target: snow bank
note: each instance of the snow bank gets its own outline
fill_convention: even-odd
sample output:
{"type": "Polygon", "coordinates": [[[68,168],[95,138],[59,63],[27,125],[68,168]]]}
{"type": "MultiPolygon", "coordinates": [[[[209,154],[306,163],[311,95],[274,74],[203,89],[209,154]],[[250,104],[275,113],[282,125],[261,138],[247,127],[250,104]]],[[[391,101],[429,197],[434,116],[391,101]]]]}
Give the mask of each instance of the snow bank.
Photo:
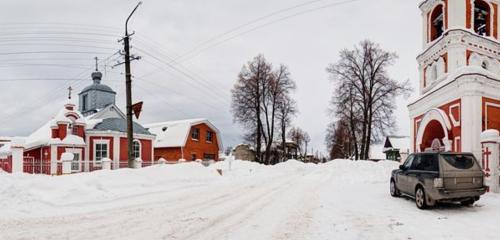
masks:
{"type": "Polygon", "coordinates": [[[18,216],[27,217],[65,214],[75,212],[89,211],[141,202],[146,200],[142,199],[145,195],[168,194],[202,186],[207,187],[222,188],[236,184],[241,184],[251,181],[260,181],[264,182],[286,176],[296,175],[305,175],[315,171],[326,172],[342,181],[351,182],[357,182],[361,181],[374,182],[387,181],[388,175],[392,169],[397,168],[397,164],[393,162],[381,162],[377,163],[362,161],[355,162],[346,160],[337,160],[324,164],[305,164],[295,160],[291,160],[274,166],[266,166],[254,162],[242,161],[231,161],[231,170],[229,170],[229,161],[221,161],[206,167],[199,163],[193,162],[171,165],[159,165],[138,169],[124,169],[109,171],[100,171],[53,177],[44,175],[16,174],[0,174],[0,202],[5,206],[13,206],[3,210],[6,216],[14,217],[18,216]],[[222,170],[222,177],[216,170],[222,170]]]}

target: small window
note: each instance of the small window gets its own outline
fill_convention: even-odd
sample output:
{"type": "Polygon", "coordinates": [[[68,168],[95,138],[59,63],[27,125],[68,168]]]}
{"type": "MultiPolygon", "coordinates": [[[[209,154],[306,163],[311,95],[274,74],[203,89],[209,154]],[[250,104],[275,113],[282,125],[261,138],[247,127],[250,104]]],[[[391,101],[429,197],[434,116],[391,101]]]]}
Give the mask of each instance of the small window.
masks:
{"type": "Polygon", "coordinates": [[[207,131],[206,136],[206,141],[208,142],[212,142],[213,138],[213,132],[211,131],[207,131]]]}
{"type": "Polygon", "coordinates": [[[478,34],[482,36],[490,36],[490,19],[491,17],[489,4],[484,1],[480,0],[475,0],[474,3],[474,31],[478,34]]]}
{"type": "Polygon", "coordinates": [[[192,133],[192,139],[197,140],[199,140],[200,130],[199,128],[193,128],[192,133]]]}
{"type": "Polygon", "coordinates": [[[405,169],[409,169],[411,167],[413,160],[415,157],[415,155],[412,155],[408,156],[408,157],[403,165],[405,169]]]}
{"type": "Polygon", "coordinates": [[[87,106],[88,94],[87,96],[86,94],[82,96],[82,111],[86,111],[87,110],[87,106]]]}
{"type": "Polygon", "coordinates": [[[78,127],[77,126],[73,126],[72,129],[72,134],[74,135],[78,135],[78,127]]]}
{"type": "Polygon", "coordinates": [[[431,33],[430,31],[431,36],[430,40],[433,41],[443,35],[444,29],[444,22],[443,5],[438,5],[432,12],[430,21],[431,33]]]}
{"type": "Polygon", "coordinates": [[[133,157],[134,159],[141,158],[141,146],[139,141],[134,141],[133,144],[133,157]]]}
{"type": "Polygon", "coordinates": [[[194,161],[198,158],[197,157],[196,154],[192,154],[191,156],[191,160],[194,161]]]}
{"type": "Polygon", "coordinates": [[[475,160],[474,156],[470,155],[446,154],[442,154],[443,157],[446,161],[448,163],[455,168],[460,169],[469,169],[473,167],[475,162],[475,160]]]}
{"type": "Polygon", "coordinates": [[[209,154],[205,153],[204,156],[204,160],[215,160],[215,154],[209,154]]]}
{"type": "Polygon", "coordinates": [[[412,165],[412,170],[429,171],[438,172],[439,170],[439,164],[438,159],[436,154],[422,154],[424,155],[420,155],[412,165]]]}
{"type": "Polygon", "coordinates": [[[102,160],[103,158],[107,158],[108,156],[108,145],[105,143],[99,143],[95,144],[95,160],[98,161],[102,160]]]}

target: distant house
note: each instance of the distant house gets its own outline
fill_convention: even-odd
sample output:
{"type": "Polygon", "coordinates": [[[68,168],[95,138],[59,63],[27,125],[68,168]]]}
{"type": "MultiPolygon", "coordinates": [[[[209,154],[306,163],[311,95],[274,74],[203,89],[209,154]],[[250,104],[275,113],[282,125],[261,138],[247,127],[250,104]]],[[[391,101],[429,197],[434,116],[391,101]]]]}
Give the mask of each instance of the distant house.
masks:
{"type": "Polygon", "coordinates": [[[388,136],[385,141],[383,151],[386,155],[387,160],[400,161],[405,160],[408,155],[409,155],[410,149],[410,138],[406,136],[388,136]]]}
{"type": "Polygon", "coordinates": [[[168,161],[177,161],[181,159],[192,161],[200,159],[203,160],[219,160],[219,154],[223,149],[222,143],[219,130],[211,123],[206,119],[189,119],[185,120],[173,121],[148,124],[145,125],[150,132],[156,135],[156,139],[154,143],[154,157],[157,161],[162,158],[168,161]]]}
{"type": "Polygon", "coordinates": [[[256,159],[255,152],[253,148],[248,144],[240,144],[233,148],[233,156],[238,160],[251,161],[255,161],[256,159]]]}

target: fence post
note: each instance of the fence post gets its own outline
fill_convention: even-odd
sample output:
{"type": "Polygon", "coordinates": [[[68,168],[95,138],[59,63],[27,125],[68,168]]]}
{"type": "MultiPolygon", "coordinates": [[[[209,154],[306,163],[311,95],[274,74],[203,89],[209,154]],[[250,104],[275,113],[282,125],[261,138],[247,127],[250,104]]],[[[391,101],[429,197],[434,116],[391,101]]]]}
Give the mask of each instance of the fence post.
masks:
{"type": "Polygon", "coordinates": [[[23,172],[24,164],[24,142],[22,139],[14,138],[11,143],[12,161],[11,171],[12,173],[16,173],[23,172]]]}
{"type": "Polygon", "coordinates": [[[142,159],[138,158],[137,157],[134,161],[134,168],[137,169],[142,167],[142,161],[143,163],[142,159]]]}
{"type": "Polygon", "coordinates": [[[61,155],[62,169],[62,173],[63,175],[67,174],[71,174],[72,172],[72,164],[74,157],[73,153],[66,152],[61,155]]]}
{"type": "Polygon", "coordinates": [[[100,161],[102,161],[102,169],[105,170],[111,170],[111,166],[112,160],[108,158],[104,158],[100,161]]]}
{"type": "Polygon", "coordinates": [[[499,131],[495,130],[485,130],[481,135],[481,143],[483,151],[482,158],[482,162],[481,160],[483,170],[485,173],[485,182],[491,192],[500,193],[500,164],[499,166],[500,150],[499,148],[500,144],[500,136],[499,131]]]}

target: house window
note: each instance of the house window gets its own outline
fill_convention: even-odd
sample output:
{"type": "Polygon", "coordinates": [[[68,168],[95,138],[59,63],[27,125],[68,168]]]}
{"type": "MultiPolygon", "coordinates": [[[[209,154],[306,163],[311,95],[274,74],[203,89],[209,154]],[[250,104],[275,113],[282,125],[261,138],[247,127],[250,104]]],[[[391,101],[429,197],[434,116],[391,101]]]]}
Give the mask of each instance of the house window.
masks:
{"type": "Polygon", "coordinates": [[[210,154],[204,153],[204,160],[215,160],[215,154],[210,154]]]}
{"type": "Polygon", "coordinates": [[[86,111],[87,109],[87,105],[88,95],[83,95],[82,98],[82,111],[86,111]]]}
{"type": "Polygon", "coordinates": [[[197,158],[196,154],[192,154],[191,159],[193,161],[195,161],[197,158]]]}
{"type": "Polygon", "coordinates": [[[212,142],[213,138],[213,132],[211,131],[207,131],[206,136],[206,141],[208,142],[212,142]]]}
{"type": "Polygon", "coordinates": [[[136,141],[133,142],[133,157],[134,159],[141,158],[141,147],[140,142],[136,140],[136,141]]]}
{"type": "Polygon", "coordinates": [[[491,17],[489,4],[484,1],[480,0],[475,0],[474,3],[474,31],[478,34],[484,36],[490,36],[490,21],[491,17]]]}
{"type": "Polygon", "coordinates": [[[95,146],[95,159],[96,161],[100,161],[104,158],[107,158],[108,156],[108,144],[106,143],[96,143],[95,146]]]}
{"type": "Polygon", "coordinates": [[[197,140],[199,140],[200,130],[199,128],[193,128],[192,134],[191,138],[192,136],[192,139],[197,140]]]}
{"type": "Polygon", "coordinates": [[[78,135],[78,127],[77,126],[73,126],[72,129],[72,134],[74,135],[78,135]]]}
{"type": "Polygon", "coordinates": [[[78,153],[73,153],[74,157],[73,161],[72,162],[71,169],[72,167],[72,172],[79,172],[80,170],[80,154],[78,153]]]}

